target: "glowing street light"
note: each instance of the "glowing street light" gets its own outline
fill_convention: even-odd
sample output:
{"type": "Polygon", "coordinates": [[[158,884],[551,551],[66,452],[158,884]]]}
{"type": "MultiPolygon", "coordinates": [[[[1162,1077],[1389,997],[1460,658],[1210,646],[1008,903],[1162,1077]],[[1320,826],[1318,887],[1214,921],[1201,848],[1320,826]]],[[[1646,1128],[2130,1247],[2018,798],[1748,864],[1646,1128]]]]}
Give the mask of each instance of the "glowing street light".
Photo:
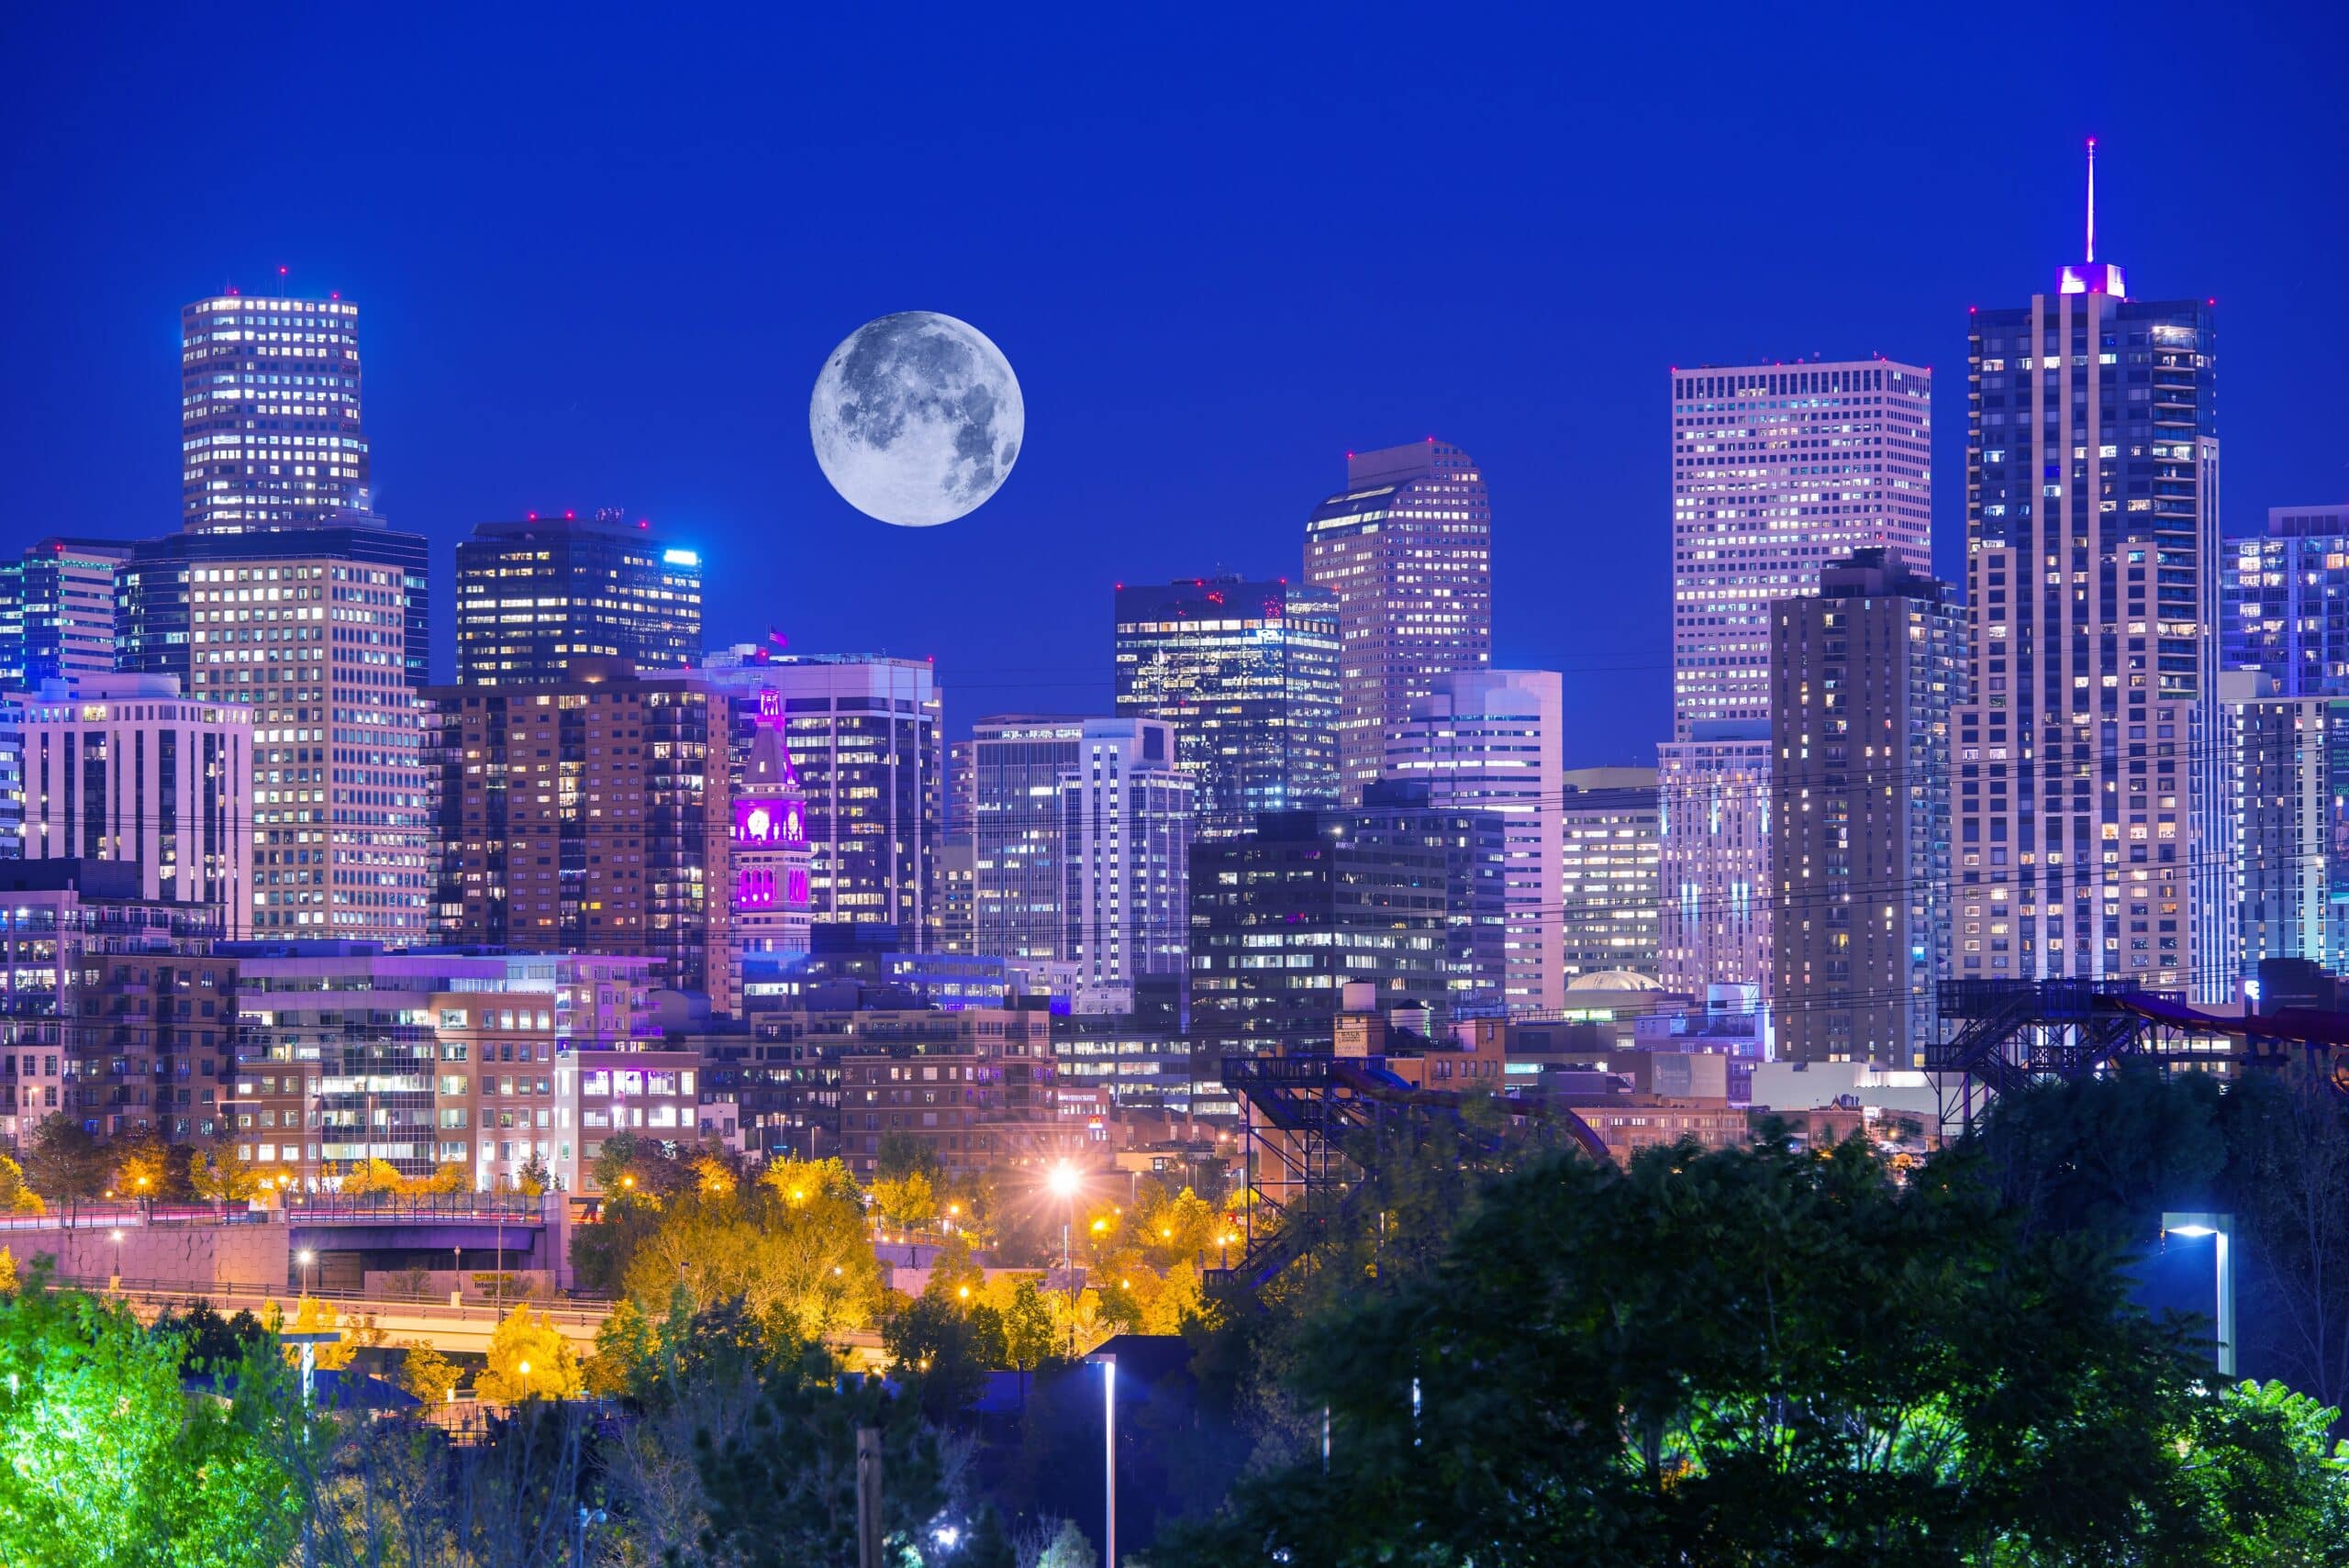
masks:
{"type": "Polygon", "coordinates": [[[2231,1244],[2233,1215],[2204,1212],[2165,1212],[2160,1218],[2165,1240],[2171,1235],[2191,1238],[2215,1237],[2216,1305],[2216,1368],[2221,1376],[2232,1378],[2236,1372],[2235,1291],[2231,1244]]]}
{"type": "Polygon", "coordinates": [[[301,1270],[306,1293],[307,1288],[308,1272],[316,1260],[316,1253],[308,1249],[304,1249],[296,1253],[296,1262],[301,1270]]]}
{"type": "Polygon", "coordinates": [[[112,1288],[119,1292],[122,1272],[122,1246],[124,1240],[124,1231],[117,1227],[110,1231],[110,1237],[113,1243],[116,1254],[112,1288]]]}

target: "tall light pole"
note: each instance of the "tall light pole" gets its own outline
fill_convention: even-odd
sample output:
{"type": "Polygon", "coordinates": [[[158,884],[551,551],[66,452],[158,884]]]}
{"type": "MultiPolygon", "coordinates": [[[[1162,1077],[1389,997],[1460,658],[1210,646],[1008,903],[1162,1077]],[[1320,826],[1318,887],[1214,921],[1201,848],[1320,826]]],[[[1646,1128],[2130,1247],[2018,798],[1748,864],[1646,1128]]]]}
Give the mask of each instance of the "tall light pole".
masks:
{"type": "Polygon", "coordinates": [[[123,1230],[117,1227],[109,1231],[116,1253],[114,1273],[111,1288],[118,1292],[121,1286],[123,1230]]]}
{"type": "Polygon", "coordinates": [[[307,1293],[309,1271],[316,1258],[315,1252],[308,1249],[305,1249],[296,1253],[296,1261],[301,1272],[300,1278],[304,1294],[307,1293]]]}
{"type": "Polygon", "coordinates": [[[1115,1568],[1117,1560],[1116,1533],[1116,1358],[1114,1354],[1096,1354],[1086,1358],[1088,1364],[1098,1364],[1103,1370],[1105,1434],[1105,1521],[1102,1568],[1115,1568]]]}
{"type": "Polygon", "coordinates": [[[1064,1202],[1063,1242],[1063,1285],[1069,1296],[1069,1353],[1074,1358],[1076,1296],[1074,1278],[1071,1234],[1073,1227],[1074,1200],[1080,1184],[1080,1176],[1074,1167],[1063,1161],[1057,1163],[1048,1174],[1047,1184],[1050,1191],[1064,1202]]]}
{"type": "Polygon", "coordinates": [[[2226,1213],[2200,1212],[2165,1212],[2160,1218],[2165,1240],[2170,1235],[2196,1238],[2206,1236],[2215,1238],[2216,1304],[2216,1367],[2221,1376],[2232,1378],[2236,1373],[2235,1289],[2231,1243],[2233,1215],[2226,1213]]]}

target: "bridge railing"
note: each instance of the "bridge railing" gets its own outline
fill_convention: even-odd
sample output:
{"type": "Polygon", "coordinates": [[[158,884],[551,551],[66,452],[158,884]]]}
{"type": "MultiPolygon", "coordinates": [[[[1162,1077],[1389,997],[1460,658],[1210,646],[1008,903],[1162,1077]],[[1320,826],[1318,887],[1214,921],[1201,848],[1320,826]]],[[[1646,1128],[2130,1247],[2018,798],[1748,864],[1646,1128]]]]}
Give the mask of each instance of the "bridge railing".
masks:
{"type": "Polygon", "coordinates": [[[287,1195],[283,1203],[288,1223],[426,1219],[502,1219],[537,1223],[542,1218],[541,1199],[518,1194],[385,1194],[349,1195],[331,1194],[287,1195]]]}
{"type": "Polygon", "coordinates": [[[315,1286],[300,1288],[262,1281],[222,1281],[199,1284],[160,1279],[56,1275],[50,1279],[54,1287],[119,1297],[159,1308],[182,1307],[202,1301],[225,1313],[271,1301],[289,1309],[303,1296],[378,1314],[452,1323],[470,1322],[487,1327],[517,1307],[526,1305],[555,1324],[591,1329],[601,1327],[615,1303],[595,1298],[530,1296],[518,1292],[500,1300],[470,1298],[452,1307],[446,1295],[416,1295],[384,1290],[361,1291],[315,1286]]]}

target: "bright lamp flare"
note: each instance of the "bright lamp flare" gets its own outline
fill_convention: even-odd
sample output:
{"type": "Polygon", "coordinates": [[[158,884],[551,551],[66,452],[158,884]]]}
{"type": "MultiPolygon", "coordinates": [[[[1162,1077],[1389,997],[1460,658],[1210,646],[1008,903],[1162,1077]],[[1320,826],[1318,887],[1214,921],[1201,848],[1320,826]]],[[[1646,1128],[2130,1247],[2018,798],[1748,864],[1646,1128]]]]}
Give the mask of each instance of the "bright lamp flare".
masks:
{"type": "Polygon", "coordinates": [[[1053,1167],[1047,1178],[1048,1188],[1054,1195],[1063,1198],[1074,1197],[1081,1183],[1078,1173],[1064,1162],[1053,1167]]]}

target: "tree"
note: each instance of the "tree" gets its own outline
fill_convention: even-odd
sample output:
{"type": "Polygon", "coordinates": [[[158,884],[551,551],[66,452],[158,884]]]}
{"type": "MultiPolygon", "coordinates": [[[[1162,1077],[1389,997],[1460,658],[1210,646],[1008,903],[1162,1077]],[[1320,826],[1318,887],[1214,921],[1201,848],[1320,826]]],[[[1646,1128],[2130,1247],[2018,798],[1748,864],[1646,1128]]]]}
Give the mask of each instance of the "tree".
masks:
{"type": "Polygon", "coordinates": [[[153,1201],[175,1195],[184,1182],[185,1154],[170,1144],[159,1131],[142,1130],[111,1145],[114,1161],[112,1186],[118,1195],[134,1200],[153,1201]]]}
{"type": "MultiPolygon", "coordinates": [[[[330,1301],[301,1296],[288,1329],[298,1332],[340,1331],[340,1340],[314,1344],[314,1365],[320,1370],[341,1370],[350,1367],[358,1351],[381,1346],[386,1336],[372,1317],[346,1316],[330,1301]]],[[[298,1361],[298,1347],[284,1347],[289,1362],[298,1361]]]]}
{"type": "Polygon", "coordinates": [[[1021,1374],[1021,1393],[1024,1405],[1030,1373],[1053,1356],[1058,1346],[1052,1310],[1033,1277],[1022,1276],[1013,1281],[1000,1275],[989,1284],[989,1307],[997,1314],[1003,1340],[1003,1351],[1006,1367],[1021,1374]]]}
{"type": "Polygon", "coordinates": [[[740,1185],[740,1173],[735,1165],[718,1152],[705,1151],[692,1162],[692,1172],[697,1189],[706,1196],[723,1197],[734,1194],[740,1185]]]}
{"type": "Polygon", "coordinates": [[[187,1401],[181,1385],[185,1342],[178,1334],[149,1334],[125,1307],[72,1292],[28,1289],[0,1300],[0,1559],[17,1568],[68,1568],[94,1562],[144,1564],[206,1563],[225,1568],[278,1568],[295,1553],[302,1517],[289,1468],[253,1434],[270,1426],[306,1444],[314,1428],[263,1357],[227,1384],[228,1401],[187,1401]]]}
{"type": "Polygon", "coordinates": [[[674,1157],[668,1145],[620,1131],[605,1140],[591,1167],[592,1176],[607,1205],[638,1202],[655,1207],[695,1185],[693,1174],[684,1163],[674,1157]]]}
{"type": "Polygon", "coordinates": [[[1019,1561],[1005,1529],[1000,1513],[992,1501],[979,1508],[952,1562],[953,1568],[1020,1568],[1019,1561]]]}
{"type": "Polygon", "coordinates": [[[995,1346],[969,1313],[939,1296],[926,1293],[896,1310],[883,1325],[883,1344],[896,1369],[914,1382],[924,1414],[933,1421],[947,1421],[963,1412],[984,1392],[995,1346]]]}
{"type": "Polygon", "coordinates": [[[112,1162],[104,1146],[76,1120],[60,1112],[42,1120],[34,1129],[24,1153],[24,1177],[40,1195],[75,1214],[81,1202],[97,1197],[105,1190],[112,1162]]]}
{"type": "Polygon", "coordinates": [[[271,1333],[250,1309],[239,1309],[235,1315],[225,1317],[208,1302],[196,1299],[179,1311],[167,1310],[160,1314],[154,1327],[156,1333],[179,1335],[184,1341],[184,1362],[190,1371],[215,1372],[241,1364],[251,1352],[269,1349],[271,1333]]]}
{"type": "Polygon", "coordinates": [[[2085,1238],[2049,1232],[2021,1238],[1971,1151],[1933,1159],[1905,1186],[1858,1140],[1820,1154],[1679,1147],[1645,1152],[1622,1173],[1572,1156],[1542,1156],[1491,1181],[1427,1255],[1392,1248],[1386,1266],[1310,1309],[1279,1396],[1332,1434],[1326,1471],[1318,1444],[1292,1444],[1239,1485],[1218,1521],[1161,1540],[1152,1562],[1182,1568],[1267,1561],[1543,1563],[2223,1562],[2254,1522],[2340,1491],[2292,1434],[2290,1412],[2231,1405],[2184,1337],[2133,1310],[2111,1251],[2085,1238]]]}
{"type": "Polygon", "coordinates": [[[852,1176],[840,1159],[801,1160],[786,1156],[770,1161],[760,1175],[759,1184],[786,1204],[796,1207],[829,1196],[861,1207],[862,1195],[852,1176]]]}
{"type": "Polygon", "coordinates": [[[14,1296],[20,1287],[18,1273],[12,1252],[8,1248],[0,1247],[0,1296],[14,1296]]]}
{"type": "Polygon", "coordinates": [[[17,1161],[5,1155],[0,1155],[0,1213],[16,1214],[40,1214],[45,1207],[40,1197],[27,1185],[22,1168],[17,1161]]]}
{"type": "Polygon", "coordinates": [[[1089,1539],[1073,1520],[1063,1519],[1037,1559],[1036,1568],[1095,1568],[1098,1561],[1089,1539]]]}
{"type": "Polygon", "coordinates": [[[928,1225],[937,1217],[938,1209],[934,1190],[928,1176],[917,1168],[899,1179],[877,1179],[871,1189],[875,1207],[890,1225],[902,1229],[928,1225]]]}
{"type": "Polygon", "coordinates": [[[1169,1200],[1145,1207],[1135,1232],[1150,1262],[1162,1270],[1178,1262],[1196,1263],[1198,1258],[1214,1250],[1214,1238],[1221,1231],[1218,1213],[1186,1185],[1169,1200]]]}
{"type": "Polygon", "coordinates": [[[211,1202],[225,1204],[245,1203],[259,1195],[263,1185],[260,1175],[234,1144],[223,1142],[211,1150],[191,1152],[188,1173],[191,1186],[198,1196],[211,1202]]]}
{"type": "Polygon", "coordinates": [[[899,1180],[918,1173],[934,1185],[943,1178],[942,1165],[931,1142],[902,1129],[884,1133],[875,1154],[875,1175],[878,1180],[899,1180]]]}
{"type": "Polygon", "coordinates": [[[526,1305],[517,1307],[493,1331],[484,1370],[475,1377],[475,1391],[482,1399],[502,1402],[573,1397],[583,1392],[584,1383],[576,1353],[543,1313],[536,1314],[526,1305]]]}
{"type": "Polygon", "coordinates": [[[2235,1212],[2244,1267],[2244,1310],[2237,1318],[2250,1326],[2241,1359],[2254,1367],[2268,1367],[2328,1407],[2349,1403],[2349,1111],[2329,1089],[2310,1081],[2285,1081],[2263,1073],[2236,1085],[2221,1108],[2230,1152],[2224,1206],[2235,1212]]]}
{"type": "Polygon", "coordinates": [[[552,1184],[552,1177],[545,1160],[534,1150],[515,1173],[514,1187],[525,1195],[535,1197],[542,1195],[552,1184]]]}
{"type": "Polygon", "coordinates": [[[884,1561],[902,1562],[916,1549],[928,1550],[930,1525],[946,1501],[946,1460],[936,1430],[922,1420],[914,1400],[894,1397],[878,1379],[840,1380],[829,1358],[813,1351],[796,1368],[763,1378],[760,1397],[739,1429],[724,1438],[708,1429],[695,1433],[693,1451],[707,1502],[708,1521],[701,1544],[704,1558],[739,1563],[744,1568],[798,1568],[804,1564],[852,1562],[855,1559],[857,1429],[874,1428],[880,1434],[884,1475],[884,1561]]]}
{"type": "Polygon", "coordinates": [[[398,1194],[404,1189],[406,1180],[395,1165],[378,1157],[353,1161],[341,1175],[339,1190],[343,1196],[353,1197],[389,1195],[398,1194]]]}
{"type": "Polygon", "coordinates": [[[474,1184],[471,1170],[462,1162],[440,1162],[429,1175],[421,1178],[408,1178],[403,1184],[403,1190],[423,1195],[454,1195],[471,1192],[474,1184]]]}
{"type": "Polygon", "coordinates": [[[399,1373],[400,1386],[426,1405],[440,1404],[451,1398],[461,1377],[457,1368],[435,1347],[427,1341],[403,1341],[405,1354],[399,1373]]]}

